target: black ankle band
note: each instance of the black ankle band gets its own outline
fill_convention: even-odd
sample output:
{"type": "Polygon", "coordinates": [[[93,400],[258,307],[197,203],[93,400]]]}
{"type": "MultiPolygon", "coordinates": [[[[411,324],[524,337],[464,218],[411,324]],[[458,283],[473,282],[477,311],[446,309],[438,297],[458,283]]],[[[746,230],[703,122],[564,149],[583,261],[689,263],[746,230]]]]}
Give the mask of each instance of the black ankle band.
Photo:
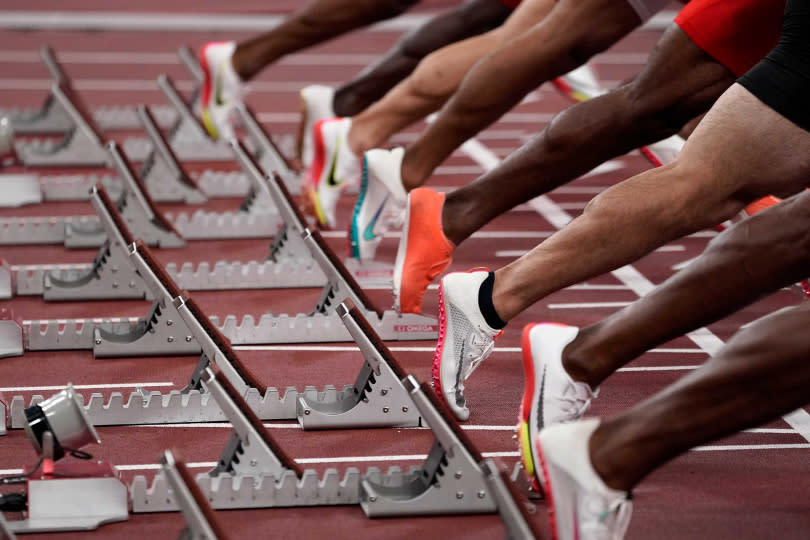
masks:
{"type": "Polygon", "coordinates": [[[492,297],[494,282],[494,272],[489,272],[488,276],[481,284],[478,296],[478,305],[485,320],[490,327],[497,330],[504,328],[507,323],[501,319],[494,307],[492,297]]]}

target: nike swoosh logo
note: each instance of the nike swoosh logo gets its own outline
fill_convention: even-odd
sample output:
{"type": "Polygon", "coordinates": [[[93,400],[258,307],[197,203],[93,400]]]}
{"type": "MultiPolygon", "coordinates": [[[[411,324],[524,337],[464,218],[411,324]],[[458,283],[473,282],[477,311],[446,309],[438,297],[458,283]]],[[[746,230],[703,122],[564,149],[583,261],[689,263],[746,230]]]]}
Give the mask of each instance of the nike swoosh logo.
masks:
{"type": "Polygon", "coordinates": [[[215,86],[215,105],[220,107],[226,105],[226,104],[222,96],[223,81],[224,69],[220,68],[217,73],[216,81],[215,86]]]}
{"type": "Polygon", "coordinates": [[[376,236],[374,235],[373,230],[376,223],[381,215],[386,203],[388,199],[387,195],[380,205],[372,219],[368,225],[365,229],[363,235],[364,239],[369,241],[374,240],[376,236]]]}
{"type": "Polygon", "coordinates": [[[456,375],[455,388],[456,392],[455,399],[457,405],[462,409],[465,405],[465,398],[458,390],[461,383],[463,360],[465,353],[466,344],[462,340],[461,347],[459,357],[462,359],[456,367],[456,375]]]}
{"type": "Polygon", "coordinates": [[[543,402],[545,386],[545,382],[547,367],[544,363],[543,371],[540,384],[540,388],[538,400],[538,416],[536,420],[538,433],[543,429],[544,425],[544,417],[543,402]]]}
{"type": "Polygon", "coordinates": [[[340,186],[344,182],[338,181],[335,177],[335,173],[337,160],[340,150],[342,142],[342,137],[338,137],[333,155],[329,173],[327,177],[327,185],[331,187],[336,188],[340,186]]]}

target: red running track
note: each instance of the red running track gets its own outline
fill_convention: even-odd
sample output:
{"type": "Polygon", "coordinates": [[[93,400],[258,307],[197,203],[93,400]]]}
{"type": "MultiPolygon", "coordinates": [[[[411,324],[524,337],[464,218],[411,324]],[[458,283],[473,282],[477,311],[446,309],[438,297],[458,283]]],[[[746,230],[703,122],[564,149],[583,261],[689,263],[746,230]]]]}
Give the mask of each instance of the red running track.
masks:
{"type": "MultiPolygon", "coordinates": [[[[804,539],[810,537],[808,441],[781,419],[753,432],[743,433],[681,457],[648,478],[638,489],[628,539],[747,538],[804,539]]],[[[165,71],[187,88],[190,78],[172,56],[181,43],[196,47],[209,39],[244,38],[247,33],[57,32],[0,32],[5,49],[1,58],[0,101],[4,106],[37,106],[47,86],[45,69],[37,62],[35,51],[46,42],[61,53],[79,91],[91,106],[164,103],[153,80],[165,71]],[[108,52],[140,56],[131,63],[114,62],[108,52]]],[[[513,321],[493,354],[468,383],[472,415],[465,428],[482,453],[494,453],[508,467],[518,459],[511,435],[522,388],[519,342],[523,324],[545,319],[582,326],[595,321],[638,296],[619,275],[609,274],[546,298],[513,321]]],[[[497,515],[368,520],[357,506],[219,512],[229,533],[249,537],[354,538],[361,534],[376,538],[502,538],[506,533],[497,515]]],[[[34,352],[0,361],[0,394],[9,395],[52,394],[52,390],[24,391],[19,388],[108,384],[121,387],[81,391],[130,392],[135,385],[166,391],[183,387],[196,361],[195,357],[94,359],[89,352],[34,352]]],[[[360,32],[282,61],[261,76],[248,100],[269,131],[282,142],[297,128],[297,88],[309,83],[338,83],[349,78],[397,38],[396,33],[360,32]]],[[[270,429],[289,454],[315,468],[411,466],[419,462],[411,456],[427,453],[432,438],[425,429],[353,430],[303,433],[290,422],[273,422],[270,429]]],[[[97,457],[123,467],[123,478],[154,473],[152,467],[163,448],[176,448],[191,464],[215,461],[229,433],[226,423],[217,426],[99,427],[103,444],[91,450],[97,457]]],[[[240,352],[240,356],[272,387],[341,385],[352,381],[363,359],[348,344],[335,344],[334,350],[282,346],[240,352]]],[[[706,352],[686,336],[647,354],[605,383],[590,414],[608,416],[658,391],[707,358],[706,352]]],[[[497,268],[531,247],[556,228],[528,204],[496,219],[457,251],[453,271],[483,265],[497,268]]],[[[501,158],[519,146],[569,102],[546,87],[480,136],[480,141],[501,158]]],[[[308,312],[317,290],[201,292],[193,295],[208,315],[308,312]]],[[[6,303],[23,319],[142,315],[147,303],[131,301],[48,304],[37,298],[21,297],[6,303]]],[[[647,162],[636,152],[615,160],[616,170],[583,178],[550,194],[551,201],[574,216],[598,190],[647,168],[647,162]]],[[[186,248],[156,252],[162,262],[260,259],[266,251],[267,240],[191,242],[186,248]]],[[[622,80],[634,74],[659,33],[640,30],[595,60],[603,80],[622,80]]],[[[179,514],[143,514],[85,535],[62,534],[59,538],[114,538],[173,537],[183,525],[179,514]]],[[[673,267],[699,254],[713,234],[709,232],[677,241],[632,265],[650,284],[660,283],[674,272],[673,267]]],[[[0,253],[12,265],[90,262],[95,250],[67,250],[57,246],[4,247],[0,253]]],[[[790,293],[781,292],[708,328],[719,340],[727,340],[742,324],[797,301],[790,293]]],[[[398,360],[421,380],[428,380],[434,342],[389,343],[398,360]]],[[[0,440],[0,471],[15,471],[37,460],[23,433],[14,430],[0,440]]],[[[453,156],[431,181],[431,185],[449,189],[471,181],[483,170],[461,151],[453,156]]],[[[40,206],[0,211],[0,216],[90,214],[87,203],[47,203],[40,206]]],[[[383,242],[379,258],[393,262],[397,238],[391,237],[383,242]]],[[[228,5],[227,12],[254,12],[267,6],[246,2],[228,5]]],[[[345,235],[338,230],[327,239],[340,254],[345,248],[345,235]]],[[[339,216],[345,224],[354,202],[348,197],[340,203],[339,216]]],[[[391,305],[390,292],[378,290],[369,292],[380,305],[391,305]]],[[[209,209],[236,208],[237,200],[223,200],[205,206],[209,209]]],[[[436,312],[436,292],[431,289],[426,299],[427,312],[436,312]]],[[[422,128],[420,124],[394,139],[404,143],[422,128]]],[[[541,527],[548,527],[543,503],[535,516],[541,527]]],[[[237,170],[235,162],[210,165],[217,170],[237,170]]],[[[157,11],[164,7],[140,3],[138,11],[157,11]]],[[[179,211],[180,205],[161,205],[166,210],[179,211]]],[[[132,133],[109,133],[119,140],[132,133]]],[[[178,4],[177,13],[193,6],[178,4]]],[[[197,172],[209,166],[191,165],[197,172]]]]}

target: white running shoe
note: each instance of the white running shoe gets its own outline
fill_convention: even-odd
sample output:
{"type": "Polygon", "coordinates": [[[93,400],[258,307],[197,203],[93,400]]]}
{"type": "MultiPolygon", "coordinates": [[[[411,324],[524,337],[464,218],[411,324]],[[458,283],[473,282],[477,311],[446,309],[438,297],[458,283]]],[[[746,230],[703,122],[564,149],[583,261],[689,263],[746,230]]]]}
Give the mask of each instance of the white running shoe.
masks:
{"type": "Polygon", "coordinates": [[[297,148],[301,163],[305,168],[310,166],[314,158],[313,139],[313,126],[321,120],[337,117],[333,109],[334,88],[322,85],[310,85],[300,91],[302,117],[298,135],[297,148]]]}
{"type": "Polygon", "coordinates": [[[199,52],[199,61],[204,73],[201,116],[203,124],[211,137],[215,139],[233,137],[233,127],[231,117],[235,108],[243,103],[243,97],[246,90],[243,82],[234,70],[231,60],[236,47],[236,42],[214,42],[204,45],[199,52]]]}
{"type": "Polygon", "coordinates": [[[405,149],[399,147],[391,150],[376,149],[366,152],[363,157],[360,192],[352,216],[349,233],[350,257],[366,260],[372,259],[384,233],[392,226],[401,225],[407,199],[407,195],[401,181],[401,165],[405,149]]]}
{"type": "Polygon", "coordinates": [[[531,447],[540,432],[545,426],[577,420],[581,418],[589,407],[592,399],[598,395],[598,391],[592,391],[588,384],[573,381],[562,365],[562,353],[566,346],[577,337],[579,329],[575,327],[552,323],[536,323],[525,326],[522,336],[522,348],[525,385],[518,424],[520,447],[524,468],[533,481],[533,488],[539,489],[536,479],[537,464],[534,459],[531,447]]]}
{"type": "Polygon", "coordinates": [[[313,127],[314,159],[307,172],[304,190],[318,223],[325,228],[333,228],[336,224],[336,207],[340,196],[347,186],[357,184],[359,179],[359,160],[348,148],[347,137],[351,124],[351,118],[336,118],[320,121],[313,127]]]}
{"type": "Polygon", "coordinates": [[[548,503],[553,539],[558,540],[622,540],[628,527],[632,511],[631,494],[608,488],[594,469],[589,454],[589,439],[600,423],[599,419],[589,419],[568,424],[561,424],[545,428],[534,442],[542,467],[542,478],[548,503]]]}
{"type": "Polygon", "coordinates": [[[482,282],[488,277],[488,270],[472,270],[448,274],[442,279],[439,290],[439,337],[433,360],[432,371],[433,386],[439,399],[445,402],[460,420],[467,420],[470,414],[463,394],[465,381],[471,374],[491,353],[494,347],[494,341],[504,332],[489,327],[478,307],[478,292],[482,282]]]}
{"type": "Polygon", "coordinates": [[[560,91],[577,101],[584,101],[603,94],[608,91],[602,85],[597,76],[593,67],[587,63],[568,73],[554,80],[553,83],[560,91]]]}

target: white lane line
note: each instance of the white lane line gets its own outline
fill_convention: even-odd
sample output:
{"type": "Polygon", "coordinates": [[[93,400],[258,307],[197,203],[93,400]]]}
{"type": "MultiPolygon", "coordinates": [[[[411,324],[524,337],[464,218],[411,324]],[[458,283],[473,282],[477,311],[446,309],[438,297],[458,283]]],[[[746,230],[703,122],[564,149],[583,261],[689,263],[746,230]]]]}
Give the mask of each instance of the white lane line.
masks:
{"type": "MultiPolygon", "coordinates": [[[[94,384],[75,384],[72,388],[79,389],[99,389],[122,388],[136,388],[141,387],[145,388],[152,387],[171,387],[176,385],[172,382],[137,382],[135,383],[116,383],[94,384]]],[[[0,387],[0,392],[19,392],[48,391],[61,390],[65,388],[65,385],[60,385],[56,386],[39,386],[17,387],[0,387]]]]}
{"type": "MultiPolygon", "coordinates": [[[[426,459],[427,454],[407,454],[405,455],[371,456],[356,456],[320,458],[303,458],[295,459],[296,463],[304,465],[311,464],[330,464],[337,463],[407,461],[420,461],[426,459]]],[[[736,451],[760,451],[775,450],[806,449],[810,448],[810,443],[786,443],[783,444],[718,445],[702,446],[691,449],[691,451],[709,452],[736,451]]],[[[160,469],[160,464],[133,464],[129,465],[116,465],[115,469],[119,471],[127,471],[156,470],[160,469]]],[[[484,458],[515,458],[520,457],[519,451],[502,451],[500,452],[482,452],[484,458]]],[[[210,461],[208,462],[191,462],[185,465],[190,468],[213,468],[218,462],[210,461]]],[[[24,474],[24,469],[0,469],[0,475],[15,475],[24,474]]]]}
{"type": "Polygon", "coordinates": [[[794,444],[769,444],[747,445],[721,445],[701,446],[691,449],[694,451],[730,451],[753,450],[772,450],[795,449],[810,449],[810,444],[806,443],[798,443],[794,444]]]}
{"type": "MultiPolygon", "coordinates": [[[[495,257],[502,258],[518,258],[528,253],[531,250],[499,250],[495,252],[495,257]]],[[[666,245],[655,250],[655,252],[682,252],[686,250],[685,246],[681,245],[666,245]]],[[[563,208],[564,204],[559,206],[563,208]]]]}
{"type": "MultiPolygon", "coordinates": [[[[184,31],[188,32],[237,31],[265,32],[276,27],[284,21],[287,16],[279,14],[252,14],[248,15],[236,14],[191,12],[187,13],[126,13],[111,11],[82,11],[78,12],[62,11],[46,11],[0,11],[0,29],[17,29],[101,31],[126,30],[145,31],[184,31]]],[[[366,31],[377,32],[403,32],[422,25],[434,17],[433,13],[404,14],[370,26],[366,31]]],[[[672,24],[676,11],[662,11],[646,22],[643,28],[653,30],[661,30],[672,24]]]]}

